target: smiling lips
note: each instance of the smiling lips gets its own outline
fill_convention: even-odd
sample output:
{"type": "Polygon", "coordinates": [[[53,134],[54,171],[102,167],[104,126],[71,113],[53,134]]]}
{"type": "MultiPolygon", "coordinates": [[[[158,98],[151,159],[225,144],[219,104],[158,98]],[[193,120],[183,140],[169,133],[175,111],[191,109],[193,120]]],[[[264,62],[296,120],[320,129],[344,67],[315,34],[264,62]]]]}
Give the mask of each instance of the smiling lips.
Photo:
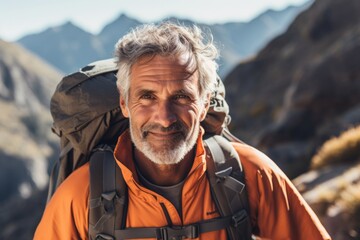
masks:
{"type": "Polygon", "coordinates": [[[165,131],[157,132],[149,131],[148,133],[148,137],[150,135],[156,139],[164,140],[169,139],[173,139],[173,138],[181,135],[182,133],[179,131],[165,131]]]}

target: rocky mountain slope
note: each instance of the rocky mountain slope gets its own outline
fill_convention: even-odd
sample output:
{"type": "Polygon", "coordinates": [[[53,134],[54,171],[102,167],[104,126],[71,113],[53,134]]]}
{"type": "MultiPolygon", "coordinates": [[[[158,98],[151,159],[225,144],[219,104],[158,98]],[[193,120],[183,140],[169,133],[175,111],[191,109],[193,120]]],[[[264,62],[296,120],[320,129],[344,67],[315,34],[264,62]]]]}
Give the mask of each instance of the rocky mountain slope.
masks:
{"type": "MultiPolygon", "coordinates": [[[[69,73],[77,70],[81,67],[93,61],[105,58],[109,58],[113,56],[114,47],[119,38],[121,37],[131,29],[142,23],[123,14],[112,22],[106,25],[100,33],[95,35],[89,33],[69,22],[63,25],[56,27],[52,27],[42,32],[25,36],[17,41],[22,45],[64,72],[69,73]]],[[[275,36],[284,31],[296,15],[310,4],[306,4],[302,6],[290,7],[280,11],[268,10],[251,21],[246,23],[239,22],[209,25],[199,23],[200,26],[206,29],[210,29],[214,35],[214,39],[222,51],[220,73],[223,77],[235,65],[242,59],[255,53],[266,43],[275,36]]],[[[183,19],[179,19],[169,18],[187,24],[193,24],[193,22],[183,19]]]]}
{"type": "Polygon", "coordinates": [[[322,146],[317,154],[311,159],[311,171],[300,176],[293,181],[295,185],[300,191],[306,200],[312,207],[326,227],[333,239],[340,240],[360,239],[360,142],[360,124],[358,126],[347,130],[339,136],[330,139],[322,146]]]}
{"type": "Polygon", "coordinates": [[[48,181],[48,159],[54,159],[53,155],[58,155],[58,143],[50,129],[52,121],[49,110],[50,97],[62,75],[57,70],[45,63],[37,57],[16,44],[0,41],[0,107],[1,111],[0,118],[0,196],[0,239],[6,239],[6,232],[18,230],[10,220],[15,217],[23,220],[21,213],[13,211],[21,206],[25,206],[34,213],[28,216],[34,218],[33,222],[26,223],[34,228],[35,222],[41,215],[41,208],[33,208],[28,200],[34,192],[46,188],[48,181]],[[20,205],[15,203],[22,201],[20,205]]]}
{"type": "Polygon", "coordinates": [[[350,127],[360,123],[360,27],[360,2],[355,0],[330,0],[326,1],[316,1],[311,8],[299,15],[286,32],[273,40],[254,58],[237,66],[228,76],[225,81],[228,99],[233,119],[231,127],[237,136],[259,147],[270,155],[290,176],[294,177],[306,171],[309,165],[311,157],[319,146],[327,139],[350,127]]]}

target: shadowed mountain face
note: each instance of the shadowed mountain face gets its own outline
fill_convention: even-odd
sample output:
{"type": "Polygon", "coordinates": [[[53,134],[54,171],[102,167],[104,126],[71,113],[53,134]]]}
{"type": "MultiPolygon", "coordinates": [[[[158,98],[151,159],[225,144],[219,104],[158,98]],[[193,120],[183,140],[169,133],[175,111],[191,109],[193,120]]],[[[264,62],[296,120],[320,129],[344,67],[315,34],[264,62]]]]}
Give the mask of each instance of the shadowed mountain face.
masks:
{"type": "MultiPolygon", "coordinates": [[[[45,188],[48,181],[48,161],[58,154],[57,142],[50,129],[52,121],[48,110],[51,96],[57,83],[62,78],[60,73],[18,45],[0,41],[0,134],[0,201],[1,205],[0,210],[0,239],[11,239],[6,236],[13,236],[18,239],[17,235],[10,235],[20,231],[14,222],[8,222],[14,219],[19,219],[19,225],[30,225],[33,229],[27,229],[27,233],[32,232],[41,215],[41,208],[30,204],[32,200],[28,200],[32,193],[45,188]],[[17,211],[20,206],[25,206],[29,209],[36,207],[38,214],[34,213],[26,221],[21,217],[23,213],[17,211]],[[22,205],[15,205],[20,201],[22,205]]],[[[31,235],[28,235],[25,239],[31,239],[31,235]]]]}
{"type": "MultiPolygon", "coordinates": [[[[101,59],[113,57],[114,47],[119,39],[133,28],[142,23],[123,14],[112,22],[105,26],[99,34],[95,35],[88,33],[71,23],[67,23],[61,26],[50,28],[43,32],[26,36],[17,41],[25,47],[38,55],[62,71],[68,73],[76,71],[81,67],[89,63],[101,59]]],[[[198,24],[206,30],[210,29],[214,35],[214,39],[221,50],[222,56],[220,63],[220,75],[224,76],[242,59],[255,53],[266,43],[275,36],[284,31],[297,14],[306,8],[308,4],[303,6],[295,7],[289,7],[281,11],[275,11],[269,10],[248,23],[231,23],[210,25],[198,24]]],[[[186,24],[195,24],[187,20],[171,19],[186,24]]]]}
{"type": "Polygon", "coordinates": [[[254,58],[237,66],[225,80],[227,95],[233,119],[232,128],[236,135],[251,143],[260,147],[270,155],[290,176],[294,177],[307,170],[309,160],[319,146],[325,139],[338,134],[349,127],[360,123],[360,70],[359,66],[360,58],[360,2],[356,0],[330,0],[328,1],[316,1],[310,9],[300,14],[290,27],[287,32],[273,40],[254,58]]]}
{"type": "Polygon", "coordinates": [[[50,28],[40,33],[26,36],[19,40],[19,43],[25,47],[65,73],[69,73],[73,71],[77,71],[80,67],[85,65],[90,62],[103,58],[108,57],[106,53],[103,45],[100,39],[76,26],[70,22],[63,24],[65,25],[50,28]]]}
{"type": "MultiPolygon", "coordinates": [[[[0,116],[0,151],[1,161],[4,167],[7,163],[10,170],[15,170],[19,165],[19,169],[24,169],[22,174],[12,174],[8,172],[4,172],[1,176],[8,175],[7,182],[13,182],[12,177],[18,177],[14,182],[22,183],[22,178],[26,179],[31,178],[32,182],[25,181],[23,189],[27,186],[38,188],[44,187],[47,183],[47,163],[46,159],[52,154],[53,148],[51,144],[56,144],[50,129],[51,123],[51,118],[49,110],[50,98],[54,90],[57,83],[61,78],[61,74],[56,70],[51,67],[23,48],[15,44],[0,41],[0,108],[2,113],[0,116]]],[[[6,168],[1,168],[0,171],[7,171],[6,168]]],[[[1,191],[1,195],[6,194],[6,191],[1,191]]]]}

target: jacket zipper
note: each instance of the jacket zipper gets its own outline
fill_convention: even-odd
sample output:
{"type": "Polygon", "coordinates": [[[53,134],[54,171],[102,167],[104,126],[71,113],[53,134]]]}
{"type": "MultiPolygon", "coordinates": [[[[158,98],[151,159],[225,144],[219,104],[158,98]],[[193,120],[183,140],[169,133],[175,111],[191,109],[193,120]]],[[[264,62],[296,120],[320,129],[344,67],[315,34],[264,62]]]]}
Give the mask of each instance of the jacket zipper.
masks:
{"type": "Polygon", "coordinates": [[[161,201],[160,205],[165,215],[166,219],[168,223],[168,226],[173,226],[173,224],[168,211],[164,203],[162,202],[161,201]]]}

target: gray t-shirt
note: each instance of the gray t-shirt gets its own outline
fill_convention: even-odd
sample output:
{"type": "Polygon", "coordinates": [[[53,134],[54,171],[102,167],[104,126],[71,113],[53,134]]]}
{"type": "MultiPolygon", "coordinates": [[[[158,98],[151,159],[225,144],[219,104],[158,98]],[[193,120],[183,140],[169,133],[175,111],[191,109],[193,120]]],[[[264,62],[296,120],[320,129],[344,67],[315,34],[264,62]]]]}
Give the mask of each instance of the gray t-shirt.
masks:
{"type": "Polygon", "coordinates": [[[145,187],[159,194],[170,201],[175,207],[181,218],[182,216],[181,200],[182,198],[182,189],[184,184],[184,180],[179,183],[175,185],[169,186],[161,186],[154,184],[150,182],[143,176],[139,170],[138,168],[137,170],[137,174],[138,172],[139,179],[143,185],[145,187]]]}

